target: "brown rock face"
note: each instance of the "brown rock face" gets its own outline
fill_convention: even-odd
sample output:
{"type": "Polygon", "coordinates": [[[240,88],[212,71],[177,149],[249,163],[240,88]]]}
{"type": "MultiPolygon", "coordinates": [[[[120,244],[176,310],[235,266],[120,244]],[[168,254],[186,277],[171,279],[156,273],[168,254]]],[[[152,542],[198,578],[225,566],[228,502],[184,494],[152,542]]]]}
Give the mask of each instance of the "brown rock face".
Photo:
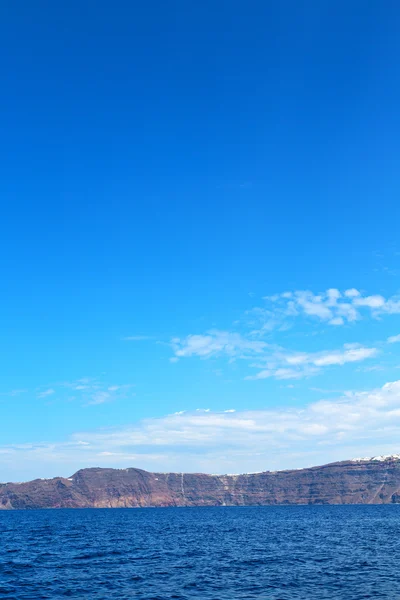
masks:
{"type": "Polygon", "coordinates": [[[125,469],[90,468],[81,470],[68,479],[58,477],[50,480],[34,480],[29,482],[0,484],[0,509],[81,508],[155,507],[178,506],[245,506],[268,505],[323,504],[375,504],[400,503],[400,458],[396,457],[340,462],[307,469],[237,475],[221,475],[166,473],[152,473],[135,468],[125,469]]]}

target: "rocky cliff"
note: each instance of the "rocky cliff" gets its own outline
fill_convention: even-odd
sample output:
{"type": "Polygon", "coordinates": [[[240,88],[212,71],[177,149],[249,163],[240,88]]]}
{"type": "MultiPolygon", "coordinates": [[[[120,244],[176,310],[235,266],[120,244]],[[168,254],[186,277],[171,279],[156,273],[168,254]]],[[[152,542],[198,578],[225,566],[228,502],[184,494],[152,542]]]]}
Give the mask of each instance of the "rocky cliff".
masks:
{"type": "Polygon", "coordinates": [[[0,483],[0,509],[79,508],[157,507],[178,506],[245,506],[268,505],[323,504],[375,504],[400,503],[400,455],[358,459],[298,470],[270,471],[253,474],[231,475],[215,475],[184,473],[152,473],[135,468],[123,469],[93,468],[80,470],[69,478],[39,479],[23,483],[0,483]]]}

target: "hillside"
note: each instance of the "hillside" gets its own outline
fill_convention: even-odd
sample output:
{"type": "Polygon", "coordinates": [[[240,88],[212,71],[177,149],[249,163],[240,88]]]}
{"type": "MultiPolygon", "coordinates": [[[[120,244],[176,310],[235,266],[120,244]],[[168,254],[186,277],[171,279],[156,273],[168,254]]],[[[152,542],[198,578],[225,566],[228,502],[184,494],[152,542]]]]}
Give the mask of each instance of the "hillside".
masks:
{"type": "Polygon", "coordinates": [[[152,473],[134,468],[123,469],[91,468],[81,470],[68,478],[39,479],[28,482],[0,484],[0,509],[82,508],[158,507],[179,506],[239,506],[317,504],[377,504],[400,503],[400,455],[365,459],[356,459],[303,469],[236,475],[214,475],[186,473],[152,473]]]}

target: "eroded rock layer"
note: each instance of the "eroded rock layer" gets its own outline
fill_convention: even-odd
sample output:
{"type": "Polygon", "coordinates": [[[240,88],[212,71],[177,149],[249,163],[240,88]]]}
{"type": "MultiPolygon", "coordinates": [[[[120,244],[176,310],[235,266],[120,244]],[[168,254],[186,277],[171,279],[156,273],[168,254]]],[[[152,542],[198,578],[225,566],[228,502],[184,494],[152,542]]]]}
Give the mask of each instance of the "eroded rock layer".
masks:
{"type": "Polygon", "coordinates": [[[400,503],[400,457],[394,456],[346,461],[306,469],[236,475],[220,475],[168,473],[152,473],[135,468],[123,469],[93,468],[80,470],[69,478],[41,479],[23,483],[10,483],[0,484],[0,509],[81,508],[156,507],[181,506],[242,506],[316,504],[377,504],[400,503]]]}

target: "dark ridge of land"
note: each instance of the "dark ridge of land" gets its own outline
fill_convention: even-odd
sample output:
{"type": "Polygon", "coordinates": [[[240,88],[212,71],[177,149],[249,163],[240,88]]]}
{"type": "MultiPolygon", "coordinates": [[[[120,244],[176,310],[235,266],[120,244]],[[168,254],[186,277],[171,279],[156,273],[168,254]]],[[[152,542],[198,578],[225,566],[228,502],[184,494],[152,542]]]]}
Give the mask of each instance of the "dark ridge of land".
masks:
{"type": "Polygon", "coordinates": [[[295,505],[304,504],[379,504],[400,503],[400,457],[396,456],[351,460],[297,470],[269,471],[258,473],[235,475],[214,475],[191,473],[152,473],[135,468],[122,469],[96,468],[82,469],[69,478],[37,479],[29,482],[0,484],[0,509],[85,508],[162,507],[227,506],[295,505]]]}

